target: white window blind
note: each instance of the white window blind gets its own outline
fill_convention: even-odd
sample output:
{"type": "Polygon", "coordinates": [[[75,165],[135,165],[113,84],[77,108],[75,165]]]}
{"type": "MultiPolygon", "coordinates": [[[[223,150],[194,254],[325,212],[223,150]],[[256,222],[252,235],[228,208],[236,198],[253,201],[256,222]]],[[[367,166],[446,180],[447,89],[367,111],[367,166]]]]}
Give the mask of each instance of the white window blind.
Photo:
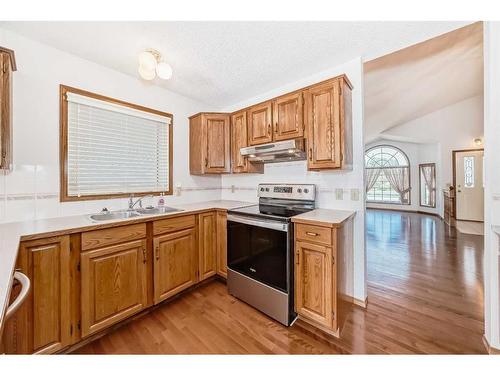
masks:
{"type": "Polygon", "coordinates": [[[67,195],[75,197],[97,195],[150,192],[167,192],[169,188],[169,128],[171,124],[170,118],[108,102],[68,92],[67,151],[67,195]]]}

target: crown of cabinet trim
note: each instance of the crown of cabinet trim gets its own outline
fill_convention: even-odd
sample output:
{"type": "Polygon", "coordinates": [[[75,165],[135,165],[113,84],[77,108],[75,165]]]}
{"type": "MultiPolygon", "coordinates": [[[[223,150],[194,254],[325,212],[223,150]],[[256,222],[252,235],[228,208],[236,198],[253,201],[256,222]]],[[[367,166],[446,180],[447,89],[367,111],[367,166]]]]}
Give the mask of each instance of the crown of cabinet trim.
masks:
{"type": "Polygon", "coordinates": [[[13,50],[3,47],[0,46],[0,53],[5,53],[9,55],[10,61],[11,71],[17,71],[16,59],[15,58],[15,53],[13,50]]]}

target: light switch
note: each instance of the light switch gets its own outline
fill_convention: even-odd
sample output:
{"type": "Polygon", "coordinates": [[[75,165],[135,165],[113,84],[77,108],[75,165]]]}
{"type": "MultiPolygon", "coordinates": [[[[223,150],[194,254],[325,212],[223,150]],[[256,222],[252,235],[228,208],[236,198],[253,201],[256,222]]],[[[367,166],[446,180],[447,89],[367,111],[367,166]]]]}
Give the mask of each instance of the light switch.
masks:
{"type": "Polygon", "coordinates": [[[359,199],[359,189],[358,189],[355,188],[351,189],[350,193],[351,197],[351,201],[358,201],[359,199]]]}
{"type": "Polygon", "coordinates": [[[179,184],[176,184],[176,195],[179,196],[180,196],[182,191],[182,187],[181,183],[177,183],[179,184]]]}
{"type": "Polygon", "coordinates": [[[235,193],[235,185],[231,185],[231,193],[235,193]]]}
{"type": "Polygon", "coordinates": [[[335,192],[336,200],[343,200],[343,189],[339,188],[338,188],[334,190],[336,191],[335,192]]]}

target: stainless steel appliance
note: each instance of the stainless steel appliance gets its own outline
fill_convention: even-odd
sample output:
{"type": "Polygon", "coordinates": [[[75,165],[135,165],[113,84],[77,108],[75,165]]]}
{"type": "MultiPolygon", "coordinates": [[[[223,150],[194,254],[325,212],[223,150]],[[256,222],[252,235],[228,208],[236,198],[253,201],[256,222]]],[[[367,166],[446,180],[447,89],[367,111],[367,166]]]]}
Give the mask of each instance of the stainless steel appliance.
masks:
{"type": "Polygon", "coordinates": [[[315,185],[307,184],[260,184],[258,188],[259,204],[252,206],[229,210],[227,220],[228,277],[227,281],[229,293],[258,309],[283,324],[289,326],[294,320],[296,315],[294,311],[293,300],[293,261],[294,257],[293,242],[293,224],[290,217],[315,209],[315,185]]]}
{"type": "Polygon", "coordinates": [[[292,140],[288,140],[265,144],[254,146],[245,147],[240,149],[240,154],[249,158],[248,160],[253,163],[269,163],[286,162],[306,159],[306,154],[304,150],[304,139],[294,139],[292,140]]]}

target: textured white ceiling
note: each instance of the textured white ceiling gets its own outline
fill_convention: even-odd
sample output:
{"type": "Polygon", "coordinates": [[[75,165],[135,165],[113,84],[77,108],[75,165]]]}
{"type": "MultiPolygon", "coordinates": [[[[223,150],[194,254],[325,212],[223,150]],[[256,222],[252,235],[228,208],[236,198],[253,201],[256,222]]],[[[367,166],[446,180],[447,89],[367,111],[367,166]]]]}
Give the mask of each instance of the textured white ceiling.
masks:
{"type": "Polygon", "coordinates": [[[476,23],[368,62],[364,64],[364,102],[365,142],[369,143],[378,138],[390,138],[390,129],[470,97],[483,93],[483,64],[482,23],[476,23]]]}
{"type": "Polygon", "coordinates": [[[230,105],[288,83],[329,68],[359,56],[371,59],[463,26],[468,22],[2,22],[0,26],[60,49],[130,75],[137,77],[137,54],[147,48],[154,48],[160,51],[172,66],[174,74],[170,81],[157,80],[155,83],[173,91],[220,108],[230,105]]]}

